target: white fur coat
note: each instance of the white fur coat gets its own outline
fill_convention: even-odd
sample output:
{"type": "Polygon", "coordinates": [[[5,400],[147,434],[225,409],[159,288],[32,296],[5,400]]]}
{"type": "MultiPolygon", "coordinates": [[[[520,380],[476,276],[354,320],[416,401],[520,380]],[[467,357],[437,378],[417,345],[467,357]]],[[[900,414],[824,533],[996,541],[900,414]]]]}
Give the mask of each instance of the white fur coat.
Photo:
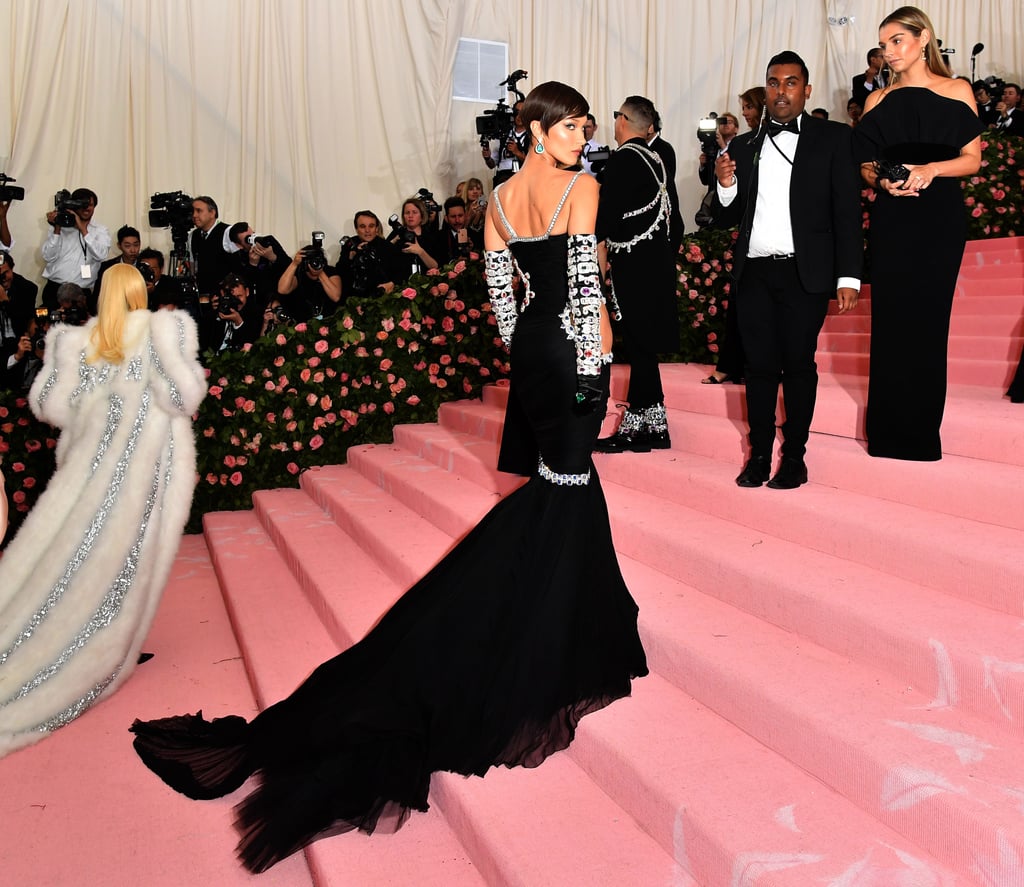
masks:
{"type": "Polygon", "coordinates": [[[0,562],[0,755],[43,738],[113,691],[131,674],[153,617],[188,516],[195,482],[195,448],[190,419],[206,392],[205,374],[198,362],[196,326],[185,312],[130,312],[125,327],[125,359],[121,364],[85,363],[86,348],[95,320],[82,327],[56,326],[48,333],[44,366],[30,392],[30,405],[38,417],[62,429],[57,448],[57,471],[0,562]]]}

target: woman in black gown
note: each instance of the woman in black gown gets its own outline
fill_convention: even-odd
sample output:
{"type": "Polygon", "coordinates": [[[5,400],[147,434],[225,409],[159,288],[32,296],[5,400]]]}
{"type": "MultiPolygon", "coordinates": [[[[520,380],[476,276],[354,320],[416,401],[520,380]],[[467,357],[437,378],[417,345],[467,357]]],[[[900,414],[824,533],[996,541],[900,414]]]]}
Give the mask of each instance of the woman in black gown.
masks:
{"type": "Polygon", "coordinates": [[[885,19],[879,28],[880,45],[893,75],[889,87],[870,93],[861,122],[854,131],[854,150],[866,182],[879,191],[872,213],[870,235],[872,261],[870,369],[866,424],[869,455],[930,462],[941,458],[940,427],[945,403],[948,334],[953,295],[966,241],[966,219],[959,178],[977,171],[981,162],[980,124],[970,83],[952,78],[934,42],[934,31],[925,13],[913,7],[901,7],[885,19]]]}
{"type": "Polygon", "coordinates": [[[197,714],[133,724],[135,747],[144,762],[175,789],[197,799],[225,795],[255,772],[260,784],[238,807],[239,855],[248,869],[261,871],[318,837],[357,828],[371,833],[380,821],[397,828],[411,809],[426,810],[431,773],[440,770],[479,776],[495,765],[533,767],[571,742],[580,717],[630,693],[630,680],[648,672],[637,630],[637,608],[623,582],[613,548],[606,506],[590,454],[605,413],[610,335],[599,279],[594,232],[598,188],[593,179],[562,170],[578,159],[588,104],[573,88],[550,82],[531,91],[522,112],[534,142],[522,170],[495,193],[485,226],[488,287],[503,338],[512,346],[512,381],[500,459],[502,469],[530,475],[530,481],[499,503],[446,557],[396,603],[362,641],[320,666],[293,694],[248,722],[237,716],[206,722],[197,714]],[[517,271],[522,283],[514,296],[513,276],[517,271]]]}

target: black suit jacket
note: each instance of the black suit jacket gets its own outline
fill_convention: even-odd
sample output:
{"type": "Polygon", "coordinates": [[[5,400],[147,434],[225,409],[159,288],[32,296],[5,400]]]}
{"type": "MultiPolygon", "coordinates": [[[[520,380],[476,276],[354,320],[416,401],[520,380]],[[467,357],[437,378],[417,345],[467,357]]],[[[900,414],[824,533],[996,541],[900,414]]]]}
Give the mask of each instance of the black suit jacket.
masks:
{"type": "Polygon", "coordinates": [[[1009,122],[1009,127],[1003,127],[999,125],[999,116],[997,111],[995,122],[991,123],[990,127],[1003,134],[1024,137],[1024,109],[1018,108],[1010,113],[1009,122]]]}
{"type": "Polygon", "coordinates": [[[215,294],[219,292],[220,284],[228,273],[235,270],[231,259],[232,254],[224,250],[223,242],[224,234],[228,227],[225,222],[216,222],[205,238],[198,228],[192,231],[190,239],[190,250],[194,262],[193,273],[195,277],[197,289],[200,294],[215,294]]]}
{"type": "MultiPolygon", "coordinates": [[[[820,120],[805,113],[800,118],[801,130],[794,155],[789,198],[789,208],[798,273],[803,289],[813,293],[834,292],[837,277],[861,278],[863,250],[859,177],[852,153],[851,138],[852,128],[837,122],[820,120]]],[[[740,281],[749,245],[757,195],[759,165],[756,161],[766,136],[763,130],[757,138],[737,145],[730,154],[737,164],[738,199],[742,216],[734,257],[734,276],[740,281]]]]}

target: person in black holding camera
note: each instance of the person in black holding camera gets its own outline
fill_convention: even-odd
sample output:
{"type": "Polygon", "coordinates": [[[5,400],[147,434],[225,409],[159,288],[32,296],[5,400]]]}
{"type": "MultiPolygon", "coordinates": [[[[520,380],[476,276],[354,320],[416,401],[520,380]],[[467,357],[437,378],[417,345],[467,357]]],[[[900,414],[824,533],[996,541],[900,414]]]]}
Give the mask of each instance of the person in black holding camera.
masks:
{"type": "Polygon", "coordinates": [[[38,291],[37,284],[14,272],[15,262],[9,252],[0,251],[0,302],[4,305],[3,310],[10,318],[14,335],[20,335],[28,326],[29,320],[35,316],[35,308],[38,291]]]}
{"type": "Polygon", "coordinates": [[[257,235],[247,221],[241,221],[231,226],[229,230],[229,240],[239,249],[231,255],[232,269],[247,282],[251,292],[256,294],[263,302],[271,298],[277,293],[277,285],[288,265],[288,254],[273,235],[257,235]]]}
{"type": "Polygon", "coordinates": [[[27,327],[18,339],[14,350],[7,359],[4,366],[5,374],[0,375],[2,386],[12,391],[27,392],[42,366],[45,350],[45,332],[39,330],[37,318],[34,316],[29,319],[27,327]]]}
{"type": "Polygon", "coordinates": [[[211,304],[215,315],[205,337],[208,346],[219,353],[229,350],[239,350],[246,344],[255,341],[260,332],[261,324],[258,310],[250,300],[251,292],[245,281],[237,273],[229,273],[220,284],[220,294],[212,297],[211,304]]]}
{"type": "Polygon", "coordinates": [[[415,197],[406,200],[402,207],[402,225],[394,215],[389,221],[394,229],[388,240],[399,248],[404,257],[405,265],[403,279],[415,273],[423,273],[427,270],[437,268],[438,264],[435,255],[440,255],[440,247],[436,237],[437,231],[431,232],[427,227],[428,211],[422,199],[415,197]]]}
{"type": "Polygon", "coordinates": [[[498,141],[497,158],[493,152],[489,141],[482,145],[482,156],[488,168],[494,170],[493,188],[510,178],[520,168],[525,158],[526,143],[529,136],[527,129],[523,126],[521,115],[523,102],[521,98],[512,107],[513,125],[507,136],[502,140],[498,141]]]}
{"type": "Polygon", "coordinates": [[[369,210],[361,210],[355,214],[353,221],[357,236],[343,240],[337,268],[341,278],[342,290],[345,294],[346,299],[372,297],[380,292],[391,293],[397,282],[403,280],[407,272],[404,256],[400,255],[394,246],[382,237],[382,225],[376,214],[369,210]]]}
{"type": "Polygon", "coordinates": [[[341,277],[336,268],[328,264],[323,249],[323,232],[313,232],[313,243],[298,250],[278,281],[277,294],[288,316],[298,322],[328,316],[334,313],[341,301],[342,295],[341,277]]]}
{"type": "Polygon", "coordinates": [[[180,283],[174,278],[163,273],[165,262],[163,253],[153,248],[147,248],[140,251],[137,267],[143,275],[146,282],[148,295],[148,307],[151,312],[163,308],[176,308],[181,306],[182,300],[182,292],[180,283]]]}
{"type": "Polygon", "coordinates": [[[46,220],[53,227],[42,246],[41,253],[46,265],[42,274],[47,281],[42,294],[43,304],[50,309],[57,308],[56,291],[62,283],[76,283],[84,289],[93,288],[101,264],[107,257],[112,244],[108,228],[92,220],[98,201],[96,193],[87,188],[79,188],[69,194],[66,190],[60,191],[55,199],[56,208],[46,214],[46,220]]]}

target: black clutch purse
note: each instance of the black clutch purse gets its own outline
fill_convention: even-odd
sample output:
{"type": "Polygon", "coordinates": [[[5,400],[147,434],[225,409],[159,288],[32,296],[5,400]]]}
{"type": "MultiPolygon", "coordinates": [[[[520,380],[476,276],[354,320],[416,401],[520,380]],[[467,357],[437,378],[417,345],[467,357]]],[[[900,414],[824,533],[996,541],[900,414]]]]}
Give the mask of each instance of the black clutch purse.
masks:
{"type": "Polygon", "coordinates": [[[892,183],[903,182],[907,181],[912,173],[903,165],[897,162],[886,160],[876,160],[875,164],[878,180],[887,179],[892,183]]]}

